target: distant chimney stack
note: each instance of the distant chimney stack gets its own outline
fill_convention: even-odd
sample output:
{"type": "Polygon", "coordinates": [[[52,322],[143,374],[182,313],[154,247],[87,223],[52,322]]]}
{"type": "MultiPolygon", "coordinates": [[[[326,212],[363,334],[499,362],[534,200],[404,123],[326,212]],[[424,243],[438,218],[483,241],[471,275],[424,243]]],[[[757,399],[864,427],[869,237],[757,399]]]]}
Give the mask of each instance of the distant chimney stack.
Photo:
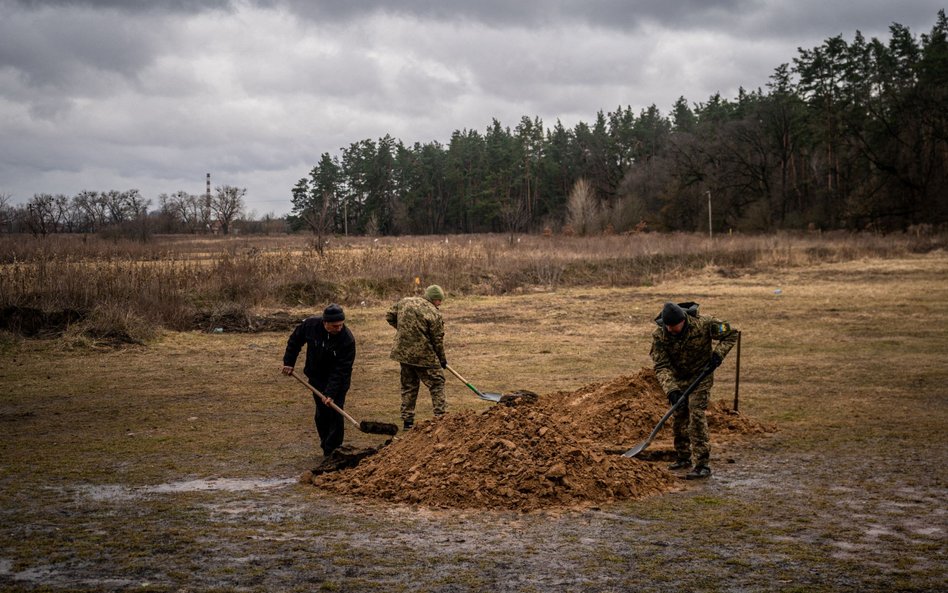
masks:
{"type": "Polygon", "coordinates": [[[206,173],[206,196],[208,200],[210,200],[211,190],[210,173],[206,173]]]}

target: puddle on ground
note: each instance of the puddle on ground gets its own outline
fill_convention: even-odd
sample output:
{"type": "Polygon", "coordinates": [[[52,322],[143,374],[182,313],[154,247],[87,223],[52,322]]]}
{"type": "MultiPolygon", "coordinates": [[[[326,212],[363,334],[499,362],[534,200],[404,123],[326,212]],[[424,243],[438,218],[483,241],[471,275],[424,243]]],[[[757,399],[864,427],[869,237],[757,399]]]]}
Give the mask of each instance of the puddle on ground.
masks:
{"type": "Polygon", "coordinates": [[[283,486],[297,482],[296,478],[212,478],[168,483],[139,488],[137,490],[148,493],[168,493],[187,492],[211,490],[240,491],[271,488],[283,486]]]}
{"type": "Polygon", "coordinates": [[[296,478],[207,478],[165,483],[150,486],[132,487],[114,484],[94,485],[77,485],[76,489],[87,498],[99,501],[114,501],[127,500],[150,494],[183,493],[206,491],[221,491],[234,492],[282,487],[297,482],[296,478]]]}

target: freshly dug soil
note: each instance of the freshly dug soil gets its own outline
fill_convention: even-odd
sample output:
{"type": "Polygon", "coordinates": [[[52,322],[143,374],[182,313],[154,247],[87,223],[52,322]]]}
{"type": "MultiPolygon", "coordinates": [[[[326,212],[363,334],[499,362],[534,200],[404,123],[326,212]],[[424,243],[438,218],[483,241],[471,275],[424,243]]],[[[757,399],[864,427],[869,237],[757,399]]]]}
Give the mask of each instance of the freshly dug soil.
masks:
{"type": "MultiPolygon", "coordinates": [[[[467,411],[420,424],[353,468],[313,477],[314,485],[335,492],[436,507],[469,508],[499,508],[525,511],[557,506],[588,506],[619,500],[640,498],[672,490],[680,481],[661,465],[613,454],[617,447],[629,448],[648,435],[668,407],[653,372],[647,368],[632,376],[623,376],[607,382],[585,386],[573,392],[560,392],[536,398],[519,397],[480,412],[467,411]]],[[[709,427],[738,432],[766,431],[765,427],[718,405],[709,410],[709,427]]]]}
{"type": "MultiPolygon", "coordinates": [[[[557,392],[539,399],[538,404],[548,411],[573,434],[580,438],[595,441],[604,446],[626,450],[645,438],[668,410],[668,402],[652,369],[646,368],[631,376],[620,376],[606,382],[590,384],[571,392],[557,392]]],[[[763,424],[731,409],[724,400],[712,400],[706,413],[710,433],[717,436],[739,437],[743,435],[773,432],[775,427],[763,424]]],[[[659,437],[666,434],[671,437],[672,419],[669,419],[659,437]]]]}

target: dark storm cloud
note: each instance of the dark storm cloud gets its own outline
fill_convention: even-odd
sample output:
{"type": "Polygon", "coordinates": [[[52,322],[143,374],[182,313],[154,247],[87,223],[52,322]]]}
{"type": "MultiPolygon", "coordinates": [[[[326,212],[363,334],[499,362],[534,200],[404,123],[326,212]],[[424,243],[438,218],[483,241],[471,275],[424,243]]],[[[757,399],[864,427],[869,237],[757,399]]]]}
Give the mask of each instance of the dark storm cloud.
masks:
{"type": "Polygon", "coordinates": [[[147,11],[152,12],[171,12],[194,13],[209,9],[229,8],[233,6],[233,0],[9,0],[5,3],[29,9],[58,8],[76,7],[98,9],[115,9],[127,12],[147,11]]]}
{"type": "Polygon", "coordinates": [[[491,26],[527,28],[562,23],[566,23],[611,28],[635,28],[643,23],[652,22],[685,24],[707,22],[708,18],[744,9],[753,4],[752,0],[685,0],[672,2],[607,0],[525,0],[521,1],[499,0],[466,1],[462,0],[410,0],[395,2],[380,0],[367,0],[348,2],[293,0],[272,0],[272,4],[287,6],[299,14],[315,19],[326,19],[336,21],[350,21],[376,12],[424,20],[443,22],[476,22],[491,26]]]}
{"type": "MultiPolygon", "coordinates": [[[[798,36],[803,32],[840,23],[847,25],[838,32],[846,34],[856,29],[877,30],[880,23],[898,22],[909,27],[930,23],[938,10],[943,7],[938,0],[922,0],[905,3],[888,0],[858,0],[854,2],[835,2],[824,0],[799,0],[792,2],[771,2],[759,0],[678,0],[664,2],[653,0],[376,0],[247,0],[247,3],[264,8],[283,7],[303,17],[322,22],[349,22],[378,14],[386,14],[426,21],[447,22],[474,22],[496,27],[513,27],[526,28],[556,25],[579,25],[620,30],[632,30],[648,24],[679,30],[721,27],[738,36],[798,36]]],[[[3,0],[7,4],[31,9],[77,7],[96,9],[112,9],[126,13],[141,12],[194,13],[210,10],[234,10],[240,0],[3,0]]]]}
{"type": "Polygon", "coordinates": [[[155,33],[155,25],[127,19],[115,14],[77,11],[66,20],[51,12],[11,14],[0,21],[0,67],[7,67],[19,72],[26,84],[30,86],[72,90],[82,87],[85,93],[96,93],[99,83],[108,84],[104,75],[109,73],[122,77],[134,78],[139,71],[152,60],[162,41],[155,33]]]}
{"type": "Polygon", "coordinates": [[[716,29],[741,38],[798,37],[816,30],[834,31],[848,35],[857,29],[875,31],[896,21],[912,28],[930,23],[941,6],[940,0],[924,0],[907,3],[888,0],[859,0],[855,2],[835,2],[824,0],[798,0],[791,2],[769,2],[758,0],[677,0],[664,2],[652,0],[484,0],[480,1],[462,0],[365,0],[346,2],[330,0],[266,0],[258,4],[283,6],[300,15],[318,21],[350,22],[374,14],[388,14],[425,21],[446,22],[473,22],[492,27],[527,29],[554,26],[586,26],[632,33],[644,26],[655,26],[684,32],[697,29],[716,29]]]}

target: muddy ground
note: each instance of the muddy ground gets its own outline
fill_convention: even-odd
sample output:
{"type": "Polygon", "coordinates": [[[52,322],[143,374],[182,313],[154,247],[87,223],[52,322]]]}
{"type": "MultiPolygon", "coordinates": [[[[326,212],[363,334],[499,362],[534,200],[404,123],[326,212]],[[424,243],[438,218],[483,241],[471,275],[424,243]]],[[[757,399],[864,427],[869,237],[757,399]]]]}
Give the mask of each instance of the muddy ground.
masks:
{"type": "MultiPolygon", "coordinates": [[[[72,350],[56,343],[4,339],[0,360],[0,589],[12,591],[723,591],[946,591],[946,504],[948,341],[948,255],[936,253],[909,259],[864,261],[774,272],[708,270],[686,282],[639,289],[572,290],[490,299],[454,299],[445,305],[449,360],[477,385],[489,389],[530,388],[542,394],[575,389],[636,371],[647,364],[649,320],[667,297],[693,300],[742,329],[741,412],[776,426],[777,432],[736,441],[712,441],[713,478],[656,496],[579,508],[553,507],[533,511],[433,508],[335,494],[295,481],[299,473],[317,462],[309,398],[276,375],[286,335],[173,334],[150,346],[107,353],[72,350]]],[[[397,372],[386,358],[389,338],[380,307],[351,311],[350,322],[362,347],[347,408],[359,418],[397,421],[397,372]]],[[[456,382],[449,384],[449,410],[482,413],[488,407],[456,382]]],[[[735,361],[728,357],[713,397],[731,403],[735,361]]],[[[347,441],[357,445],[377,444],[380,438],[349,433],[347,441]]],[[[418,417],[430,416],[430,405],[421,398],[418,417]]]]}

